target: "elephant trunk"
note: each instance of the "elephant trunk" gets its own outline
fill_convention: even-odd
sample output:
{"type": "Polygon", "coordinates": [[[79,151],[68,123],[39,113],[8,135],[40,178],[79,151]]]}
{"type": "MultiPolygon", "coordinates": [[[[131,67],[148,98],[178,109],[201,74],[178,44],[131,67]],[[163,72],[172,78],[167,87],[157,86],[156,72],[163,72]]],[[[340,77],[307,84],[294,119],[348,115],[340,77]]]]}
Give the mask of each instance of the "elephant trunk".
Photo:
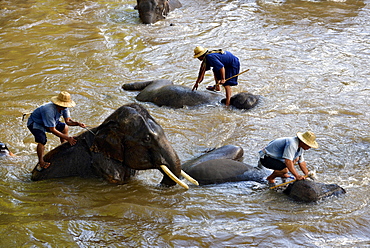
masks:
{"type": "Polygon", "coordinates": [[[147,12],[145,13],[140,13],[140,15],[139,15],[141,20],[143,23],[144,24],[148,24],[155,23],[156,21],[155,15],[152,13],[147,12]]]}
{"type": "Polygon", "coordinates": [[[161,158],[161,162],[159,166],[163,175],[163,178],[160,184],[166,186],[172,186],[177,185],[175,184],[179,182],[174,178],[179,178],[181,173],[181,163],[176,152],[174,150],[169,144],[165,144],[163,148],[161,149],[165,152],[161,154],[166,154],[165,156],[161,158]]]}

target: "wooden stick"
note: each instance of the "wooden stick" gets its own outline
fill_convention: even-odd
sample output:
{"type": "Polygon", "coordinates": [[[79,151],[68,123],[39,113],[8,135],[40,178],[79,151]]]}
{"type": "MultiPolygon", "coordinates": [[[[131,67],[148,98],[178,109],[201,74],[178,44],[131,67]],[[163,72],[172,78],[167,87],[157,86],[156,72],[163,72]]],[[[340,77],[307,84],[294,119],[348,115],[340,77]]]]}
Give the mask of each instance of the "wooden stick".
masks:
{"type": "MultiPolygon", "coordinates": [[[[297,179],[295,179],[290,181],[274,186],[269,188],[272,189],[282,186],[289,184],[293,182],[297,181],[297,179]]],[[[309,175],[305,175],[304,178],[310,177],[309,176],[309,175]]]]}
{"type": "MultiPolygon", "coordinates": [[[[225,82],[229,80],[242,74],[250,70],[251,69],[248,69],[240,73],[226,79],[225,82]]],[[[218,83],[216,83],[216,86],[221,85],[218,83]]]]}
{"type": "Polygon", "coordinates": [[[248,69],[244,71],[231,77],[229,77],[229,78],[225,80],[225,82],[229,80],[242,74],[250,70],[251,69],[248,69]]]}

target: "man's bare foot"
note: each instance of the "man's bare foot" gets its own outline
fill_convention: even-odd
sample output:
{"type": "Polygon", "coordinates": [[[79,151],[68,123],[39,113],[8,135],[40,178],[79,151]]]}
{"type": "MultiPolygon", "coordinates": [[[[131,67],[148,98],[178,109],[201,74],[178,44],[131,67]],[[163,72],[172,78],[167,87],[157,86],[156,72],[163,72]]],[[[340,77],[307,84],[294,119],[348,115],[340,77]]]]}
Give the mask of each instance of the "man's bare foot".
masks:
{"type": "Polygon", "coordinates": [[[39,162],[36,167],[37,172],[38,171],[42,171],[42,170],[47,168],[51,165],[50,164],[49,162],[42,161],[44,162],[39,162]]]}
{"type": "Polygon", "coordinates": [[[274,184],[275,182],[275,178],[271,178],[271,176],[269,176],[266,178],[269,184],[274,184]]]}
{"type": "Polygon", "coordinates": [[[49,167],[50,165],[50,163],[48,162],[43,161],[45,162],[40,162],[41,167],[45,169],[49,167]]]}

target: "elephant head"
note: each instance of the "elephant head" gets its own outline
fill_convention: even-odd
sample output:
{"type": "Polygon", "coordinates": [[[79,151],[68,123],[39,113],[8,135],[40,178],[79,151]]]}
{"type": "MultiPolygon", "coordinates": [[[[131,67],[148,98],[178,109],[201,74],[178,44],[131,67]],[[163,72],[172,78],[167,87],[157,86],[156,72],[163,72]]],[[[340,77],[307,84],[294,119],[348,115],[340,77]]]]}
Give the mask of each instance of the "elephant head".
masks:
{"type": "Polygon", "coordinates": [[[172,147],[166,137],[162,128],[150,115],[146,109],[137,104],[129,104],[121,107],[109,116],[101,125],[75,138],[78,140],[76,145],[71,146],[66,142],[45,155],[44,160],[50,162],[50,167],[39,172],[36,166],[32,173],[32,180],[38,180],[56,177],[79,176],[86,177],[93,176],[102,177],[113,183],[125,183],[127,179],[134,175],[136,170],[159,169],[164,175],[160,184],[170,186],[177,184],[172,179],[179,177],[181,173],[181,165],[177,154],[172,147]],[[170,172],[170,177],[165,173],[161,166],[165,166],[170,172]]]}
{"type": "Polygon", "coordinates": [[[334,196],[338,196],[346,193],[345,189],[336,184],[330,184],[318,183],[314,181],[310,180],[299,180],[301,181],[296,181],[288,186],[283,192],[283,193],[287,195],[291,198],[297,201],[306,202],[315,202],[327,197],[334,196]]]}
{"type": "Polygon", "coordinates": [[[135,8],[136,9],[138,10],[141,21],[145,24],[149,24],[154,23],[159,20],[163,19],[167,16],[169,12],[176,8],[178,8],[182,6],[180,2],[177,0],[137,0],[137,4],[135,8]]]}

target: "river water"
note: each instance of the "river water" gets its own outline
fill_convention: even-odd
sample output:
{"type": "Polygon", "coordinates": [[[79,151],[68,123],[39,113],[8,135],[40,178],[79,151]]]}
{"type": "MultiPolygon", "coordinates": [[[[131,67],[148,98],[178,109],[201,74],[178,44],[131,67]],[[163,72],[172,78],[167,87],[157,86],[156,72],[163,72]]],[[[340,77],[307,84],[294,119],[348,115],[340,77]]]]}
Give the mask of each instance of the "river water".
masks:
{"type": "MultiPolygon", "coordinates": [[[[370,137],[369,118],[370,1],[340,0],[336,1],[264,0],[223,1],[219,0],[182,0],[183,7],[172,12],[166,20],[150,25],[140,24],[134,1],[118,0],[0,0],[0,141],[7,143],[16,157],[0,158],[0,247],[370,247],[369,170],[370,137]],[[294,136],[296,132],[310,130],[316,133],[320,148],[308,150],[305,157],[311,170],[315,169],[319,182],[339,184],[347,191],[347,195],[309,204],[297,203],[277,192],[268,190],[266,185],[252,182],[231,183],[201,187],[191,186],[187,191],[177,186],[167,190],[157,187],[162,175],[156,170],[143,171],[128,184],[116,186],[97,179],[72,178],[35,182],[30,181],[30,173],[37,161],[36,146],[22,118],[22,114],[30,112],[63,90],[69,91],[78,105],[71,110],[72,118],[95,127],[121,105],[135,101],[136,92],[126,92],[121,89],[123,83],[156,79],[170,79],[176,84],[192,87],[198,73],[199,61],[192,58],[194,48],[199,45],[229,50],[241,59],[241,70],[251,69],[239,77],[239,85],[233,88],[233,93],[248,91],[261,96],[261,104],[249,111],[230,109],[220,105],[195,108],[173,109],[142,103],[163,127],[169,140],[183,162],[200,155],[205,149],[230,144],[244,147],[244,162],[257,165],[257,151],[277,137],[294,136]]],[[[213,75],[208,71],[199,91],[213,83],[213,75]]],[[[60,144],[57,138],[49,135],[46,151],[60,144]]],[[[84,130],[71,126],[70,134],[78,134],[84,130]]]]}

